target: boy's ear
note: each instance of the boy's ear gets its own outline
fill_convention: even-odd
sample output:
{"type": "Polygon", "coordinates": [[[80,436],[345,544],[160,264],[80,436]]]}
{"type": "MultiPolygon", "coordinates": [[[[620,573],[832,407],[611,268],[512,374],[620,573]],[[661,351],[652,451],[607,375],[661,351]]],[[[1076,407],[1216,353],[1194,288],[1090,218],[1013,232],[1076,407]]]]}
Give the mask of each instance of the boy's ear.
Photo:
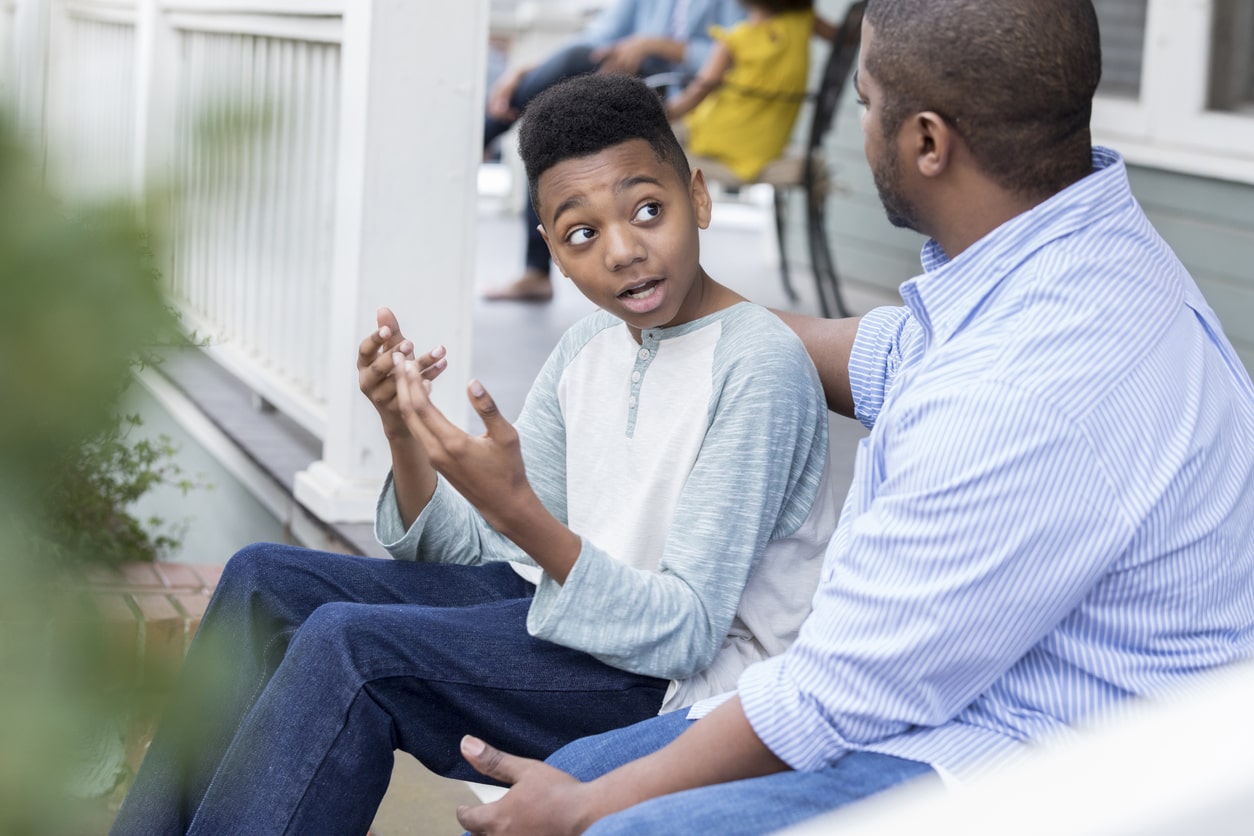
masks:
{"type": "Polygon", "coordinates": [[[711,219],[712,203],[709,191],[702,171],[698,168],[694,168],[691,173],[690,188],[690,197],[699,228],[707,229],[711,219]]]}
{"type": "Polygon", "coordinates": [[[543,224],[538,224],[537,228],[541,235],[549,251],[552,260],[564,277],[570,278],[553,246],[545,229],[543,224]]]}

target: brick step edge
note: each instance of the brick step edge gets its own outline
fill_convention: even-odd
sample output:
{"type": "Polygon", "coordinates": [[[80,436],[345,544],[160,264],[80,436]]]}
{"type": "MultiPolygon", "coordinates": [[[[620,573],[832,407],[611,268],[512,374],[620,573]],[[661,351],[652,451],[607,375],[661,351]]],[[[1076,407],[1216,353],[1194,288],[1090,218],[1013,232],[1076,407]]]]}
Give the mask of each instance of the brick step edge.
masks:
{"type": "Polygon", "coordinates": [[[120,683],[128,685],[159,686],[167,682],[179,668],[222,573],[222,564],[127,563],[117,567],[94,566],[86,568],[81,574],[79,585],[90,601],[112,647],[116,648],[122,669],[116,672],[120,683]]]}

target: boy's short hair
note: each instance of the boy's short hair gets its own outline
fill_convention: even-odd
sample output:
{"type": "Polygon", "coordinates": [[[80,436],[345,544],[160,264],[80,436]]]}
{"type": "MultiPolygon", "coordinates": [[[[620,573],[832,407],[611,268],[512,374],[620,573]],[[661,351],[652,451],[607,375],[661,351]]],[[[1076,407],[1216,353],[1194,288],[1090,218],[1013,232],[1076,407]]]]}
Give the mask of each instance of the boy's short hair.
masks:
{"type": "Polygon", "coordinates": [[[661,162],[669,164],[686,185],[691,174],[687,158],[668,121],[659,94],[635,77],[616,74],[589,74],[575,77],[554,85],[538,95],[527,105],[520,123],[518,145],[530,185],[530,195],[534,206],[539,209],[537,185],[542,174],[562,161],[594,155],[610,147],[635,139],[642,139],[650,145],[661,162]]]}

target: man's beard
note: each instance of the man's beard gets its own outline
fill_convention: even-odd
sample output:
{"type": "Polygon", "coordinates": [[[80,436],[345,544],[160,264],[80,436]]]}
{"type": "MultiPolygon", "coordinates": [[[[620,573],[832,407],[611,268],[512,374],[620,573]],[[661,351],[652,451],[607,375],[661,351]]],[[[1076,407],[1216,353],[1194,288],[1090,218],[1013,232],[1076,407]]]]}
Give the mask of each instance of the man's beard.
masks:
{"type": "Polygon", "coordinates": [[[890,142],[884,155],[879,164],[872,166],[872,172],[879,199],[890,223],[894,226],[919,231],[917,209],[900,190],[901,175],[899,161],[895,146],[890,142]]]}

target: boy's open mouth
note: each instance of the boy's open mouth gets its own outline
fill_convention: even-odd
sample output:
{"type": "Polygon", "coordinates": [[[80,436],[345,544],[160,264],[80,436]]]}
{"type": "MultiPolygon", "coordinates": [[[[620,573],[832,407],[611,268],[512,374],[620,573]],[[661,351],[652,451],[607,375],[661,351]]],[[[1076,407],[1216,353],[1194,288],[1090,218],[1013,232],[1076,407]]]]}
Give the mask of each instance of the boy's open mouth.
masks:
{"type": "Polygon", "coordinates": [[[624,298],[639,299],[649,298],[661,282],[660,278],[647,281],[623,291],[619,296],[624,298]]]}

